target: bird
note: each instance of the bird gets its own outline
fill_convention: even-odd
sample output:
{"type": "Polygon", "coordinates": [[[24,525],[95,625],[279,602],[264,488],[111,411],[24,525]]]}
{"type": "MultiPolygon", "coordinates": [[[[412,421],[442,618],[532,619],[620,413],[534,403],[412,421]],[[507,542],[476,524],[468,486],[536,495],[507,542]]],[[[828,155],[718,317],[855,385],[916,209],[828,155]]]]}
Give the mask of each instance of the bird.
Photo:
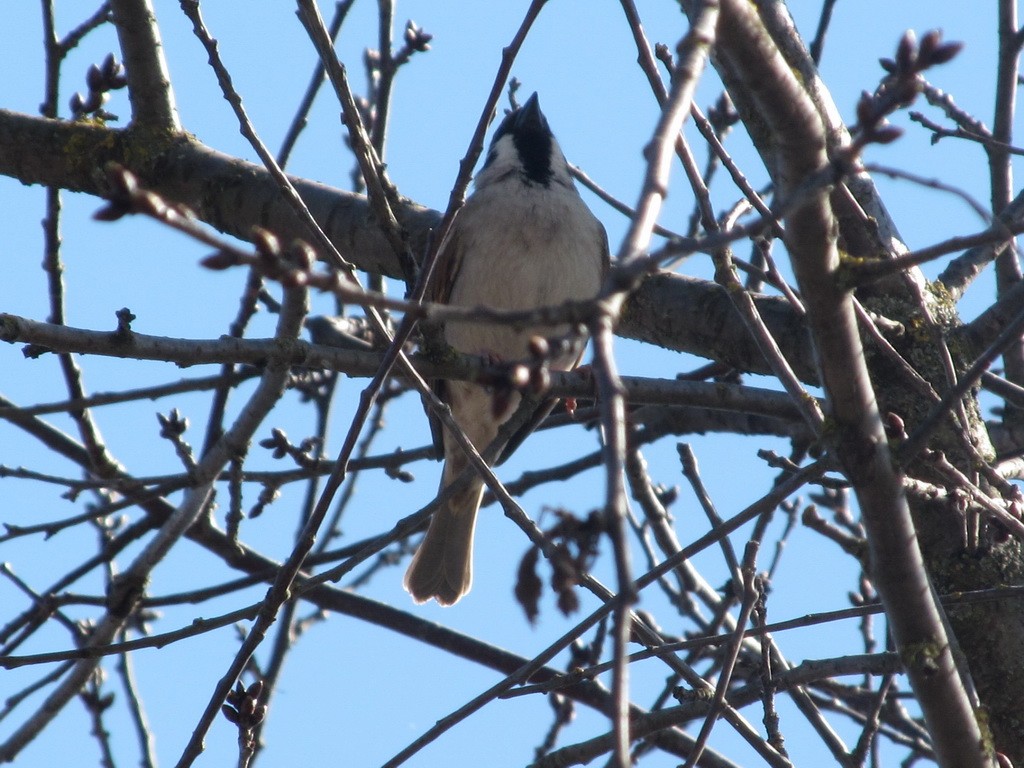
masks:
{"type": "MultiPolygon", "coordinates": [[[[526,310],[597,298],[611,261],[605,229],[580,196],[564,156],[534,93],[522,106],[509,112],[494,132],[484,164],[474,179],[474,190],[456,216],[439,250],[427,299],[460,307],[485,307],[504,310],[526,310]]],[[[433,599],[442,606],[453,605],[469,592],[472,581],[472,554],[475,524],[485,486],[475,473],[467,485],[438,506],[402,582],[417,604],[433,599]]],[[[450,407],[452,416],[476,448],[482,453],[520,404],[519,393],[496,400],[494,392],[481,384],[458,381],[434,382],[435,393],[450,407]]],[[[533,336],[560,337],[571,332],[568,324],[526,327],[449,320],[440,331],[444,342],[458,352],[508,361],[526,358],[533,336]]],[[[434,423],[444,460],[440,491],[455,481],[470,462],[453,437],[434,423]]],[[[554,354],[548,363],[553,370],[570,370],[580,362],[584,343],[554,354]]],[[[525,435],[515,435],[505,447],[515,447],[525,435]]],[[[535,416],[543,417],[553,406],[553,400],[535,416]]],[[[539,417],[526,426],[532,430],[539,417]]]]}

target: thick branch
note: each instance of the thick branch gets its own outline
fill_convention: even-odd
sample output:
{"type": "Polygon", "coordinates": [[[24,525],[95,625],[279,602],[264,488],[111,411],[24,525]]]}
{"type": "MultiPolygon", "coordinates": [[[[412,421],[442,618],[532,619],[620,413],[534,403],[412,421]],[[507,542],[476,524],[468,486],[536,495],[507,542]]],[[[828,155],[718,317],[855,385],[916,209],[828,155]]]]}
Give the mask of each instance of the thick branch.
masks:
{"type": "MultiPolygon", "coordinates": [[[[955,667],[940,613],[932,595],[899,473],[893,466],[857,330],[851,294],[838,281],[837,226],[827,194],[814,194],[786,218],[787,242],[807,312],[823,382],[836,423],[836,450],[857,495],[869,541],[870,573],[882,599],[895,638],[931,734],[940,766],[988,766],[980,731],[955,667]]],[[[776,147],[774,175],[785,197],[828,164],[825,134],[819,114],[765,30],[753,7],[742,0],[723,1],[718,42],[728,52],[736,74],[760,115],[761,125],[776,147]]]]}
{"type": "Polygon", "coordinates": [[[181,129],[173,92],[154,11],[150,0],[112,0],[110,3],[126,68],[133,123],[136,127],[174,131],[181,129]]]}
{"type": "MultiPolygon", "coordinates": [[[[189,206],[199,218],[223,232],[248,240],[255,224],[269,230],[286,242],[296,238],[308,239],[308,231],[284,200],[276,183],[264,168],[217,152],[184,135],[175,136],[161,145],[150,135],[140,135],[132,129],[116,130],[94,125],[48,120],[0,110],[0,173],[30,184],[44,184],[101,196],[110,191],[103,170],[110,161],[123,165],[138,176],[142,184],[169,200],[189,206]]],[[[396,277],[401,276],[397,258],[377,227],[368,220],[370,211],[364,196],[337,190],[315,182],[289,177],[320,226],[345,257],[362,269],[396,277]]],[[[410,232],[413,252],[422,252],[430,229],[439,220],[436,212],[408,201],[399,213],[399,222],[410,232]]]]}
{"type": "MultiPolygon", "coordinates": [[[[138,175],[142,184],[170,200],[189,206],[200,219],[229,234],[248,240],[254,224],[274,232],[285,242],[307,232],[281,196],[276,184],[262,167],[222,154],[182,135],[161,147],[133,132],[80,123],[56,121],[0,110],[0,173],[28,184],[45,184],[101,196],[109,191],[103,169],[108,162],[120,163],[138,175]]],[[[625,305],[617,330],[618,335],[721,361],[744,371],[767,373],[771,372],[723,290],[711,282],[664,273],[646,279],[625,305]]],[[[370,219],[366,197],[291,176],[291,181],[341,255],[361,269],[399,278],[401,271],[393,250],[370,219]]],[[[784,300],[772,297],[757,297],[758,310],[801,380],[815,384],[817,376],[803,324],[784,300]]],[[[408,201],[396,212],[409,237],[413,253],[423,253],[431,229],[439,224],[440,213],[408,201]]]]}

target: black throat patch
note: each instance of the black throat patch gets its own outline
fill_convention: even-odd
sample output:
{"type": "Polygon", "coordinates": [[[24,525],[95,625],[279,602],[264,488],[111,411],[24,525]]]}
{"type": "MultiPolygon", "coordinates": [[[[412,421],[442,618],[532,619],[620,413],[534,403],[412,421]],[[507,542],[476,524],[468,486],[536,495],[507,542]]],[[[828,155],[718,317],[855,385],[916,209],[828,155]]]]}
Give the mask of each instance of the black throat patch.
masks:
{"type": "Polygon", "coordinates": [[[519,108],[507,114],[495,132],[485,167],[491,164],[496,158],[495,145],[506,136],[511,138],[519,163],[522,167],[519,175],[524,184],[548,187],[553,177],[552,156],[554,140],[546,120],[540,108],[536,92],[519,108]]]}
{"type": "Polygon", "coordinates": [[[532,127],[512,131],[513,142],[523,165],[523,177],[525,182],[546,186],[550,183],[552,175],[551,161],[552,145],[552,137],[550,131],[538,130],[532,127]]]}

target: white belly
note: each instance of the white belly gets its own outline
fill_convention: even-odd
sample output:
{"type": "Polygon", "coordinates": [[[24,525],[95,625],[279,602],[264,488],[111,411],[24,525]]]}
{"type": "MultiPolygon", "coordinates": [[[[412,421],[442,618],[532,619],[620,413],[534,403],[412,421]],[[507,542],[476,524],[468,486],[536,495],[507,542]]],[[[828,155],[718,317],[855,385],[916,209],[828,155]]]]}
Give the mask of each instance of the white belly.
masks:
{"type": "MultiPolygon", "coordinates": [[[[449,298],[450,304],[469,307],[482,306],[498,309],[526,310],[596,297],[601,285],[605,244],[603,229],[578,196],[533,189],[530,195],[502,196],[502,205],[496,205],[495,196],[478,193],[471,198],[456,221],[461,264],[449,298]],[[473,238],[467,233],[481,233],[473,238]]],[[[526,356],[529,339],[536,335],[552,336],[566,333],[567,325],[516,328],[506,325],[448,322],[444,337],[455,349],[468,354],[492,354],[508,361],[526,356]]],[[[556,361],[566,367],[573,361],[556,361]]]]}

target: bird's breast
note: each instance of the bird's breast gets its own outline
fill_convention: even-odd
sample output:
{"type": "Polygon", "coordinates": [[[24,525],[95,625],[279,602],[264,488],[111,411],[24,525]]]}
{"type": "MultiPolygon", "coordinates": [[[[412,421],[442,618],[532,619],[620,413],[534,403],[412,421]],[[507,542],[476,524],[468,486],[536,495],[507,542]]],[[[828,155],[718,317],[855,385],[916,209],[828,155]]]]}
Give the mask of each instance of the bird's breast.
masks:
{"type": "MultiPolygon", "coordinates": [[[[456,220],[460,264],[450,294],[450,304],[470,307],[483,306],[497,309],[526,310],[596,297],[601,285],[605,244],[602,227],[577,194],[525,188],[523,194],[474,195],[456,220]]],[[[524,328],[478,323],[449,323],[445,333],[448,343],[460,351],[473,354],[494,354],[508,360],[524,356],[530,336],[565,334],[566,326],[532,326],[524,328]]]]}

